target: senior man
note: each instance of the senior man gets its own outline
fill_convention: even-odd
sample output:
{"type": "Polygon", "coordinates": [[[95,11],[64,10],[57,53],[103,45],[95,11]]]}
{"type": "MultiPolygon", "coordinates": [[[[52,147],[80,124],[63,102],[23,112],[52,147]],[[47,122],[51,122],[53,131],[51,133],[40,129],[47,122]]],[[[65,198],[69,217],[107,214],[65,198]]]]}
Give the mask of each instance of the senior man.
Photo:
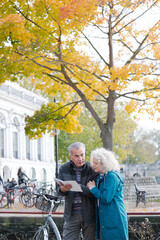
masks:
{"type": "Polygon", "coordinates": [[[64,181],[71,180],[75,180],[81,186],[82,192],[75,192],[71,191],[72,185],[68,184],[63,184],[59,182],[58,193],[63,196],[65,196],[64,223],[63,230],[63,240],[78,240],[80,234],[81,228],[85,240],[95,240],[95,200],[93,196],[90,192],[86,185],[91,180],[95,180],[96,174],[93,169],[88,162],[85,161],[85,146],[82,142],[77,142],[72,144],[68,147],[69,157],[71,161],[66,163],[62,165],[59,171],[59,179],[64,181]]]}

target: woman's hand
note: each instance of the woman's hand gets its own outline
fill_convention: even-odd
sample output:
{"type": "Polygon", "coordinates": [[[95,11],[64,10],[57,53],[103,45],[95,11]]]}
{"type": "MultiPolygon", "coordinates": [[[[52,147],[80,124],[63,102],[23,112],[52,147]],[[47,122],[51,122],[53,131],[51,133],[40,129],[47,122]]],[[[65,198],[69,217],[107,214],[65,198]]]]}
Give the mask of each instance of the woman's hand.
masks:
{"type": "Polygon", "coordinates": [[[91,190],[94,186],[95,188],[95,181],[90,181],[87,183],[87,187],[91,190]]]}

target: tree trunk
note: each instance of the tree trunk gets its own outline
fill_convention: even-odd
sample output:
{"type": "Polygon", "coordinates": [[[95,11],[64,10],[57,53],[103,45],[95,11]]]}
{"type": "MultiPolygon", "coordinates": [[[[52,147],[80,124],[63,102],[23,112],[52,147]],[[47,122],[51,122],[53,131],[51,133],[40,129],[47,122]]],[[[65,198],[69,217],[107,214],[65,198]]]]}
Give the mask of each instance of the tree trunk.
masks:
{"type": "MultiPolygon", "coordinates": [[[[107,120],[105,124],[104,123],[104,127],[105,129],[103,134],[101,131],[101,136],[103,143],[103,147],[104,147],[111,151],[113,150],[113,127],[115,120],[114,103],[115,105],[115,92],[114,90],[110,90],[109,92],[108,99],[107,120]]],[[[109,54],[109,69],[113,68],[114,67],[113,56],[113,48],[112,31],[112,14],[110,14],[108,24],[109,29],[108,36],[109,54]]],[[[110,5],[111,9],[113,8],[112,4],[110,5]]]]}
{"type": "Polygon", "coordinates": [[[101,129],[101,136],[103,144],[103,147],[111,151],[113,150],[113,127],[115,120],[115,113],[114,109],[115,99],[115,91],[110,91],[108,99],[108,108],[107,119],[106,123],[104,123],[102,128],[101,129]]]}

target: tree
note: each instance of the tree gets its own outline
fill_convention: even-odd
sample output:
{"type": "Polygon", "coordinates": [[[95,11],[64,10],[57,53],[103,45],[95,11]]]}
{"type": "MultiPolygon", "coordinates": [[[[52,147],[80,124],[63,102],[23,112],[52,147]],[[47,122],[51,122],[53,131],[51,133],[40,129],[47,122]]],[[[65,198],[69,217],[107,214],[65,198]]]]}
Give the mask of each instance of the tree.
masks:
{"type": "MultiPolygon", "coordinates": [[[[80,117],[80,124],[83,125],[83,132],[82,132],[78,134],[74,134],[66,133],[65,131],[61,131],[58,138],[59,146],[59,151],[58,156],[59,154],[59,159],[61,159],[65,162],[68,158],[68,153],[67,148],[71,143],[79,141],[84,143],[86,147],[86,151],[85,153],[86,157],[85,158],[88,162],[89,160],[91,151],[96,148],[98,147],[102,147],[103,146],[102,141],[100,137],[100,132],[98,127],[95,121],[90,114],[87,109],[83,108],[83,110],[80,117]]],[[[98,106],[95,108],[98,109],[98,106]]]]}
{"type": "Polygon", "coordinates": [[[143,129],[139,129],[136,134],[138,136],[135,136],[135,143],[133,147],[133,150],[135,153],[134,163],[155,163],[157,159],[157,151],[158,149],[156,145],[157,145],[156,139],[156,135],[154,135],[155,131],[156,130],[144,131],[143,129]]]}
{"type": "Polygon", "coordinates": [[[145,0],[63,0],[59,1],[53,0],[7,0],[2,0],[0,12],[0,54],[1,58],[0,65],[0,78],[2,83],[8,79],[12,81],[21,81],[22,77],[31,77],[36,89],[48,96],[49,102],[45,105],[31,117],[26,117],[26,132],[31,138],[40,136],[47,131],[53,133],[54,128],[65,131],[70,133],[79,132],[83,129],[79,122],[78,118],[82,110],[81,103],[85,106],[95,120],[97,125],[100,129],[103,146],[112,150],[113,148],[113,128],[116,120],[115,113],[115,103],[121,99],[128,99],[125,109],[130,113],[144,111],[154,116],[155,110],[160,111],[158,106],[160,86],[159,78],[160,38],[160,25],[159,18],[156,22],[156,10],[159,11],[159,1],[145,0]],[[102,120],[94,108],[93,102],[100,102],[105,104],[105,119],[102,120]],[[146,20],[145,16],[148,17],[149,12],[153,13],[154,10],[154,18],[150,21],[150,25],[145,26],[146,20]],[[94,51],[96,55],[90,54],[82,50],[85,43],[94,51]],[[143,29],[140,25],[140,19],[143,24],[143,29]],[[93,39],[99,39],[95,43],[93,39]],[[56,97],[56,104],[54,100],[56,97]]]}
{"type": "Polygon", "coordinates": [[[135,121],[133,121],[133,120],[127,112],[123,110],[124,108],[124,104],[121,103],[120,107],[116,107],[116,111],[115,111],[117,118],[116,116],[116,121],[114,125],[113,136],[113,146],[114,150],[118,156],[119,161],[120,163],[125,162],[128,157],[129,156],[133,158],[135,158],[134,146],[135,142],[135,134],[137,130],[137,125],[135,121]],[[116,143],[118,143],[118,149],[116,149],[116,143]]]}
{"type": "MultiPolygon", "coordinates": [[[[91,151],[98,147],[102,147],[103,145],[102,140],[100,137],[100,132],[98,127],[95,121],[92,117],[91,115],[86,108],[83,108],[83,110],[80,117],[80,124],[83,125],[84,129],[82,133],[78,134],[74,134],[66,133],[65,131],[61,131],[58,137],[59,153],[58,152],[59,159],[60,159],[65,162],[68,158],[68,153],[67,148],[70,144],[74,142],[79,141],[84,143],[86,147],[86,160],[89,160],[91,151]]],[[[114,141],[113,142],[113,149],[115,153],[118,157],[118,159],[120,163],[125,162],[129,154],[131,155],[129,156],[135,157],[135,155],[133,149],[135,141],[134,135],[134,131],[135,133],[137,127],[135,123],[130,117],[127,112],[123,110],[123,106],[124,104],[119,105],[121,106],[116,106],[116,110],[117,120],[114,127],[113,136],[114,141]],[[116,143],[118,143],[118,149],[116,149],[116,143]]],[[[106,117],[102,111],[101,110],[100,106],[98,103],[94,103],[94,107],[98,113],[98,114],[102,119],[106,117]]]]}
{"type": "Polygon", "coordinates": [[[150,130],[150,135],[149,136],[152,142],[155,144],[156,148],[157,159],[155,160],[160,161],[160,130],[154,129],[151,131],[150,130]]]}

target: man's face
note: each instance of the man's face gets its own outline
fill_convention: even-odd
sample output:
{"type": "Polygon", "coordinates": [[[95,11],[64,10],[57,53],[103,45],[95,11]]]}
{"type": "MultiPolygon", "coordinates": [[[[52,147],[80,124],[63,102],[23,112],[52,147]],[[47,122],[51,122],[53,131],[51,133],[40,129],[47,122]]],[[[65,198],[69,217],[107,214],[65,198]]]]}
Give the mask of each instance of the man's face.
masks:
{"type": "Polygon", "coordinates": [[[72,155],[69,155],[70,158],[74,163],[76,167],[80,167],[84,165],[85,161],[85,152],[83,148],[78,148],[80,149],[72,149],[72,155]]]}

